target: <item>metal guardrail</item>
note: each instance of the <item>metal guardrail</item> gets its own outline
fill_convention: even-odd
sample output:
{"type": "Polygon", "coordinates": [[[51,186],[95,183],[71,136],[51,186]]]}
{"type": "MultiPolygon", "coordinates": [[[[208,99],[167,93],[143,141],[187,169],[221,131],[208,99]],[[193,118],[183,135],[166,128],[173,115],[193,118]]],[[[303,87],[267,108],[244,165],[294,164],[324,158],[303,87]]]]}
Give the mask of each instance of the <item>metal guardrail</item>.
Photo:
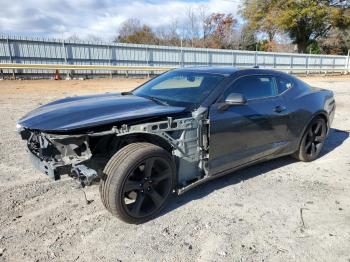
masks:
{"type": "Polygon", "coordinates": [[[53,70],[59,70],[63,73],[69,73],[73,70],[75,75],[99,75],[107,73],[113,75],[123,73],[130,74],[147,75],[154,72],[156,74],[173,68],[182,67],[205,66],[229,66],[243,68],[258,66],[262,68],[269,68],[283,71],[303,73],[314,72],[349,72],[350,66],[350,56],[323,55],[249,51],[178,47],[131,44],[76,41],[15,36],[6,36],[0,35],[0,62],[3,75],[15,74],[20,75],[51,75],[53,70]]]}
{"type": "Polygon", "coordinates": [[[78,65],[56,64],[29,64],[9,63],[0,63],[0,69],[24,69],[47,70],[89,70],[120,71],[155,71],[164,72],[174,68],[171,67],[164,67],[142,66],[123,66],[101,65],[78,65]]]}
{"type": "MultiPolygon", "coordinates": [[[[146,71],[148,72],[153,71],[164,72],[173,69],[180,67],[170,67],[148,66],[124,66],[102,65],[78,65],[56,64],[30,64],[8,63],[0,63],[0,69],[24,69],[47,70],[91,70],[114,71],[146,71]]],[[[346,68],[290,68],[283,67],[279,68],[273,68],[281,71],[292,72],[346,72],[349,70],[346,68]]],[[[250,67],[238,67],[241,68],[252,68],[250,67]]]]}

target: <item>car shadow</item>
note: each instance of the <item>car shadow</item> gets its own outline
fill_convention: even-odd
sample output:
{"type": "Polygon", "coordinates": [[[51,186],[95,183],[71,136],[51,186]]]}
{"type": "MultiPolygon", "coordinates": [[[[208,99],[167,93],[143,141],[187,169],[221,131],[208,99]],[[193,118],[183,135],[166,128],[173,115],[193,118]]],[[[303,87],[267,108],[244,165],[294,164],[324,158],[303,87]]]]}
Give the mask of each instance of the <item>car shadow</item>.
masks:
{"type": "Polygon", "coordinates": [[[322,157],[333,151],[336,148],[343,144],[345,140],[349,138],[350,132],[347,130],[343,130],[331,128],[329,132],[329,134],[326,140],[323,148],[321,152],[320,157],[322,157]]]}
{"type": "MultiPolygon", "coordinates": [[[[215,191],[223,188],[227,186],[230,186],[266,173],[272,170],[297,162],[298,161],[289,156],[286,156],[258,164],[236,171],[224,176],[200,185],[181,195],[173,198],[165,208],[158,216],[162,216],[190,202],[195,200],[200,199],[210,194],[215,191]]],[[[337,129],[331,129],[328,137],[325,144],[320,157],[322,157],[326,155],[341,145],[342,145],[345,140],[348,139],[350,132],[337,129]]]]}

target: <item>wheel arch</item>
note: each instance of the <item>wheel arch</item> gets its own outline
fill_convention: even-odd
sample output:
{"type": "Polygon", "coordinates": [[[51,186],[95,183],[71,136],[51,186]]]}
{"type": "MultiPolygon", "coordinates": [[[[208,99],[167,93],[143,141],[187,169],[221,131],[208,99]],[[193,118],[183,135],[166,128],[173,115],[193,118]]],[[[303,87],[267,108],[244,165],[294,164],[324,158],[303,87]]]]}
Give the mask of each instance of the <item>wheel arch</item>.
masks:
{"type": "Polygon", "coordinates": [[[307,126],[317,117],[321,117],[321,118],[326,121],[325,122],[327,127],[327,134],[329,130],[329,118],[328,113],[324,110],[320,110],[313,114],[313,115],[310,121],[309,121],[307,126]]]}
{"type": "Polygon", "coordinates": [[[325,120],[327,128],[327,135],[329,131],[329,118],[327,112],[323,110],[319,110],[313,114],[312,115],[308,121],[303,128],[301,133],[298,139],[298,147],[299,147],[304,134],[307,129],[311,123],[316,117],[320,117],[324,120],[325,120]]]}
{"type": "Polygon", "coordinates": [[[175,168],[175,180],[177,185],[179,178],[178,169],[179,171],[179,159],[173,153],[174,146],[162,136],[156,134],[152,134],[144,132],[136,132],[138,133],[134,133],[122,135],[117,138],[122,139],[123,139],[125,143],[121,143],[122,145],[118,150],[118,151],[122,148],[132,143],[140,143],[144,142],[148,143],[153,144],[162,148],[168,152],[172,157],[175,168]]]}
{"type": "Polygon", "coordinates": [[[126,146],[133,143],[138,143],[147,142],[158,146],[164,149],[171,154],[173,150],[171,143],[164,138],[158,135],[144,132],[137,132],[133,133],[120,134],[119,136],[114,135],[109,135],[98,137],[95,139],[93,148],[92,153],[91,163],[95,163],[95,158],[99,157],[99,156],[103,157],[104,161],[97,162],[96,161],[97,165],[102,165],[106,164],[113,155],[126,146]]]}
{"type": "Polygon", "coordinates": [[[146,142],[157,145],[158,146],[166,150],[170,153],[172,153],[173,147],[170,142],[169,142],[164,138],[158,135],[143,132],[139,132],[137,133],[127,134],[119,136],[118,137],[118,138],[123,140],[126,142],[119,148],[121,148],[131,143],[142,142],[146,142]]]}

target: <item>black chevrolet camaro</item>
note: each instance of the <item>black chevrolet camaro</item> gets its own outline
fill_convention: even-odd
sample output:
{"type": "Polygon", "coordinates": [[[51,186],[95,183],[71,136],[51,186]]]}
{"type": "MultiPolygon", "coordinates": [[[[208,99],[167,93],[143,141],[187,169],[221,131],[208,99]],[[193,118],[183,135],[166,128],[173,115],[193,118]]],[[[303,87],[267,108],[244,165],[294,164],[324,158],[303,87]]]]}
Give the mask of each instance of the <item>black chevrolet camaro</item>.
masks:
{"type": "Polygon", "coordinates": [[[18,131],[27,144],[32,162],[40,171],[57,180],[65,174],[77,179],[83,187],[99,181],[101,198],[104,205],[112,214],[129,223],[142,223],[154,217],[163,207],[173,192],[182,193],[201,183],[256,163],[283,156],[290,155],[302,161],[312,161],[318,157],[330,128],[335,112],[335,100],[331,91],[312,87],[295,77],[281,72],[257,69],[241,69],[222,67],[199,67],[172,70],[156,77],[130,92],[64,98],[39,107],[20,119],[17,126],[18,131]]]}

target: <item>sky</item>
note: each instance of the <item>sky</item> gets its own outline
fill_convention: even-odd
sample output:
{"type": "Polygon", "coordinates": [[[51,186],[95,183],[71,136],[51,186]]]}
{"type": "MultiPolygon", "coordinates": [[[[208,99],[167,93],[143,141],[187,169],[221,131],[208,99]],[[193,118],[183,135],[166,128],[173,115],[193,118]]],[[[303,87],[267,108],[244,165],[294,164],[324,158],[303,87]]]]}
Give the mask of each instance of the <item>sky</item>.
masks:
{"type": "Polygon", "coordinates": [[[176,0],[172,1],[168,0],[140,0],[132,1],[110,0],[4,0],[0,0],[0,34],[11,35],[42,36],[46,37],[65,38],[75,35],[83,39],[88,39],[94,37],[104,40],[111,40],[116,37],[118,29],[124,20],[131,18],[137,18],[143,23],[147,24],[153,27],[160,27],[172,24],[175,20],[179,23],[186,23],[186,9],[191,8],[197,10],[204,6],[207,13],[217,12],[237,14],[240,2],[240,0],[194,0],[190,1],[176,0]]]}

